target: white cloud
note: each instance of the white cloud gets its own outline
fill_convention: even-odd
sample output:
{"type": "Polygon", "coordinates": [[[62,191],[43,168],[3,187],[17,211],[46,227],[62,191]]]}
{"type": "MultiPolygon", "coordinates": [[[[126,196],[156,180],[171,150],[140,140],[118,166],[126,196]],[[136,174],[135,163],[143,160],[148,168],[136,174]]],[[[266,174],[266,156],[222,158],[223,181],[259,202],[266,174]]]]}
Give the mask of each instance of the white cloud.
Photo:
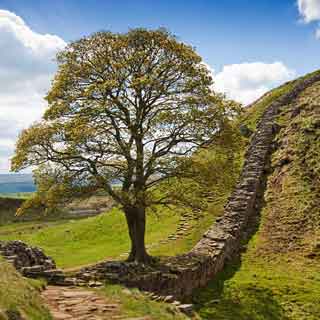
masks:
{"type": "Polygon", "coordinates": [[[56,64],[54,60],[57,51],[63,48],[66,44],[64,40],[54,35],[44,34],[40,34],[32,30],[20,17],[9,11],[5,10],[0,10],[0,115],[0,172],[8,171],[8,167],[9,163],[8,159],[12,154],[14,147],[14,143],[18,133],[21,129],[28,126],[42,115],[45,105],[43,98],[50,85],[50,81],[56,69],[56,64]]]}
{"type": "MultiPolygon", "coordinates": [[[[13,13],[5,10],[0,10],[0,131],[0,172],[6,172],[9,168],[9,158],[12,154],[18,132],[23,128],[27,127],[41,116],[45,105],[43,98],[50,85],[50,80],[56,69],[54,58],[57,51],[63,48],[66,44],[62,39],[54,35],[40,34],[30,29],[22,19],[13,13]]],[[[214,74],[215,90],[225,92],[228,97],[244,103],[250,103],[274,86],[293,77],[295,73],[286,67],[282,62],[277,62],[269,64],[258,62],[229,65],[224,66],[221,72],[216,73],[211,69],[214,74]]]]}
{"type": "Polygon", "coordinates": [[[320,0],[298,0],[298,9],[301,16],[304,22],[309,23],[313,21],[315,21],[320,20],[320,0]]]}
{"type": "MultiPolygon", "coordinates": [[[[303,21],[303,22],[308,23],[320,21],[320,0],[297,0],[297,2],[299,13],[303,21]]],[[[316,29],[315,34],[316,39],[320,39],[320,28],[316,29]]]]}
{"type": "Polygon", "coordinates": [[[277,85],[294,77],[295,72],[287,67],[281,62],[268,63],[258,62],[251,63],[245,63],[228,65],[224,66],[221,72],[214,74],[214,88],[216,91],[225,93],[227,97],[231,98],[244,104],[248,104],[257,99],[266,92],[277,85]]]}
{"type": "Polygon", "coordinates": [[[14,147],[14,142],[12,138],[2,138],[0,141],[0,151],[1,149],[0,158],[0,173],[3,172],[7,172],[10,165],[10,161],[9,159],[12,152],[12,150],[14,147]]]}

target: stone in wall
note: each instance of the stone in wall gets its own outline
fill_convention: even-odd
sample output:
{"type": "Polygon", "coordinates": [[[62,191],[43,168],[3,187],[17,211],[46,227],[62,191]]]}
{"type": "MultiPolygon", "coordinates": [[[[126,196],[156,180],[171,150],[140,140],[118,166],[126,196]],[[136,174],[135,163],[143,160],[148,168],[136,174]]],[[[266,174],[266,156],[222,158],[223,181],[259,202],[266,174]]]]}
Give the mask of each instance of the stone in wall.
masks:
{"type": "Polygon", "coordinates": [[[49,283],[56,284],[62,283],[65,278],[62,271],[56,268],[55,261],[44,253],[43,250],[37,247],[31,247],[21,241],[15,240],[16,241],[0,242],[0,253],[8,262],[12,263],[15,268],[23,275],[27,277],[36,278],[42,278],[46,279],[49,283]]]}

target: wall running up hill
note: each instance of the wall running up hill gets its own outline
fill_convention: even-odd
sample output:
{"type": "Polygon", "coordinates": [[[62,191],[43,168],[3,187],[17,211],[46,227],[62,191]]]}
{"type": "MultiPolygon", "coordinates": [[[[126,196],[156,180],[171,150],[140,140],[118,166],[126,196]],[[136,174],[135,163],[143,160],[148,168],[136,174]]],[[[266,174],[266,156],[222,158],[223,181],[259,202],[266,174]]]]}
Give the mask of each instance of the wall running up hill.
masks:
{"type": "Polygon", "coordinates": [[[171,258],[166,264],[159,269],[143,271],[123,263],[118,264],[107,262],[82,270],[82,274],[90,272],[96,278],[105,278],[119,282],[129,286],[137,287],[143,290],[153,292],[159,295],[171,295],[178,299],[183,299],[191,295],[194,289],[205,286],[218,272],[222,270],[226,262],[240,254],[241,248],[241,240],[247,237],[249,222],[252,218],[259,216],[259,208],[265,187],[266,176],[273,147],[273,140],[277,131],[276,118],[280,111],[282,106],[289,104],[307,87],[320,80],[320,74],[317,73],[299,80],[290,92],[282,96],[269,105],[262,117],[252,138],[245,157],[245,161],[240,179],[235,189],[229,199],[225,208],[223,216],[204,234],[202,238],[189,253],[171,258]]]}

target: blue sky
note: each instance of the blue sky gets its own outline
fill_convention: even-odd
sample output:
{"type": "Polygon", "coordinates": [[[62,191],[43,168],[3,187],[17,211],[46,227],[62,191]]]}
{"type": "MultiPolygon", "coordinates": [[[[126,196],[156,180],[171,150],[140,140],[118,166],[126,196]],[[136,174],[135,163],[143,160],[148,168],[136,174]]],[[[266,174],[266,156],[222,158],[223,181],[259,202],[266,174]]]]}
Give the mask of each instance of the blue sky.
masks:
{"type": "Polygon", "coordinates": [[[226,0],[222,1],[210,0],[185,1],[177,0],[140,1],[86,0],[0,0],[0,173],[8,173],[10,160],[18,133],[34,121],[39,120],[46,106],[43,97],[50,87],[50,82],[56,70],[55,54],[71,41],[100,30],[109,30],[115,32],[125,32],[130,28],[140,27],[151,28],[166,27],[181,40],[194,46],[212,71],[215,83],[214,89],[221,92],[245,105],[253,101],[267,91],[285,81],[320,68],[320,0],[226,0]]]}
{"type": "Polygon", "coordinates": [[[316,41],[313,32],[313,26],[299,22],[299,14],[296,1],[292,0],[230,0],[218,1],[214,0],[182,1],[178,0],[168,1],[149,1],[73,0],[38,1],[32,0],[0,0],[0,8],[10,10],[23,18],[30,27],[40,33],[48,33],[55,34],[68,41],[73,40],[98,30],[109,30],[117,32],[124,32],[129,28],[139,27],[156,28],[160,26],[167,27],[184,41],[196,46],[197,50],[210,65],[219,70],[223,65],[235,63],[259,61],[271,62],[276,60],[284,61],[287,65],[301,73],[309,72],[320,66],[319,55],[320,41],[316,41]]]}

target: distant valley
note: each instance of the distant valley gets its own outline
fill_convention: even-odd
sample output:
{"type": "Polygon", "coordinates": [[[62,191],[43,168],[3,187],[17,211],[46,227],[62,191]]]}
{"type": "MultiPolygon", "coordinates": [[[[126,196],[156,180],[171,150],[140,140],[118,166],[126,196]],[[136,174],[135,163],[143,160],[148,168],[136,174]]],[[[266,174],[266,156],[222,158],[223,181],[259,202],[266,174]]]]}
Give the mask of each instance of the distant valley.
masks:
{"type": "Polygon", "coordinates": [[[34,192],[35,190],[35,185],[32,176],[32,174],[0,174],[0,193],[15,193],[34,192]]]}

